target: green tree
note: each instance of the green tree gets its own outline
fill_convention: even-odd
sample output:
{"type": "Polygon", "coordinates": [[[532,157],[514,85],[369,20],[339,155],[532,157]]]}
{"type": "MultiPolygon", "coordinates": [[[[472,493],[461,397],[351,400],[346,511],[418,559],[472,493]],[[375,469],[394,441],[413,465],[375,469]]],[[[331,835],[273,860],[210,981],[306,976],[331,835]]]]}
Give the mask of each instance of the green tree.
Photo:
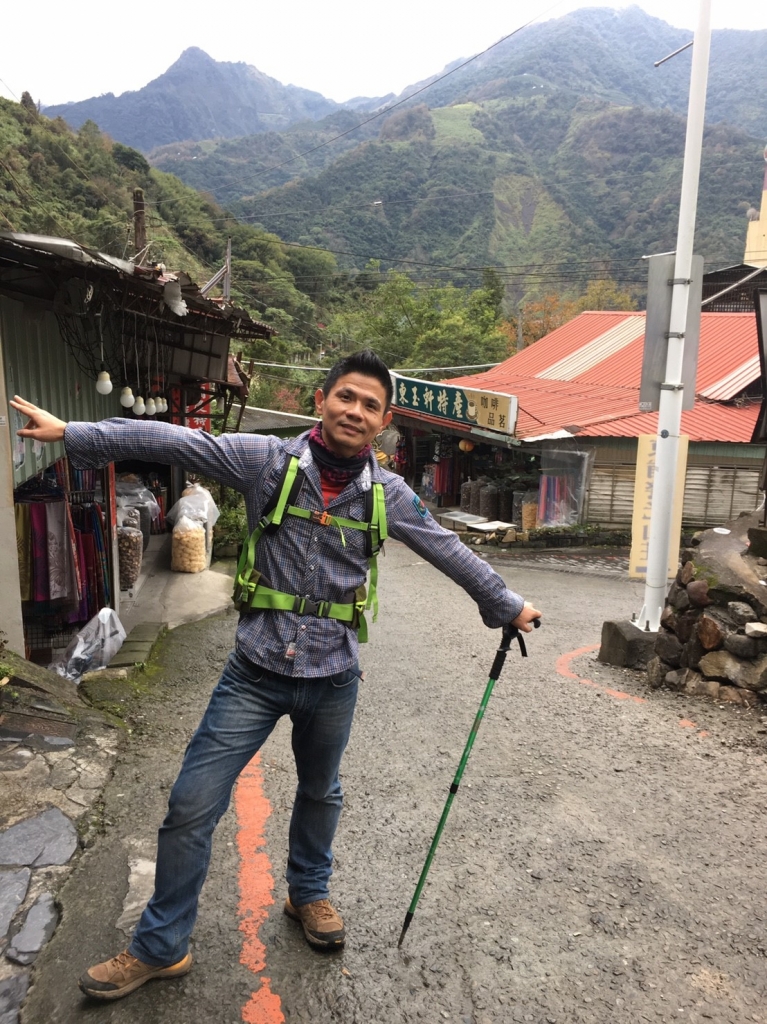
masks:
{"type": "Polygon", "coordinates": [[[361,295],[355,305],[337,314],[331,319],[326,332],[328,347],[337,352],[347,352],[369,344],[393,367],[444,365],[460,365],[499,361],[508,353],[507,339],[501,329],[499,294],[492,280],[489,287],[471,290],[450,285],[419,287],[405,274],[391,271],[374,291],[361,295]]]}
{"type": "Polygon", "coordinates": [[[610,310],[634,310],[638,307],[635,298],[627,291],[620,289],[614,280],[608,278],[590,281],[583,296],[575,301],[574,306],[576,312],[610,310]]]}

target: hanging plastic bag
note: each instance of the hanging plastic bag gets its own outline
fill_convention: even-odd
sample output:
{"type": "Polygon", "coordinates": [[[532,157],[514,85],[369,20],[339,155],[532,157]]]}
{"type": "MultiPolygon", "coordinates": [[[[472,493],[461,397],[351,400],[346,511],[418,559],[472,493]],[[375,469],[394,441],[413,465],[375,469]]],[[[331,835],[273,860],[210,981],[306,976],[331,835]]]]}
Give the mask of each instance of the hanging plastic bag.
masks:
{"type": "Polygon", "coordinates": [[[196,573],[206,569],[208,564],[206,526],[202,520],[182,515],[175,524],[172,535],[172,547],[171,570],[181,572],[196,573]]]}
{"type": "Polygon", "coordinates": [[[50,668],[65,678],[78,682],[85,672],[106,667],[119,651],[126,637],[126,633],[115,611],[109,608],[103,608],[76,635],[60,659],[53,663],[50,668]]]}

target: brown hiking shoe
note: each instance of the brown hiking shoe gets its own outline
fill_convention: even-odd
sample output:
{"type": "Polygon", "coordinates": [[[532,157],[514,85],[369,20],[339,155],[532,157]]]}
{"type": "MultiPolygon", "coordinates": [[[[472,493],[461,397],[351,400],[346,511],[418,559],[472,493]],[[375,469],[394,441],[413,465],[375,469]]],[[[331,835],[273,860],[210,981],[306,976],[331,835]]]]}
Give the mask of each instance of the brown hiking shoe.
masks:
{"type": "Polygon", "coordinates": [[[140,961],[126,950],[111,959],[92,967],[81,976],[78,982],[80,989],[87,995],[95,999],[112,1000],[124,997],[148,981],[154,979],[168,979],[183,976],[189,971],[192,965],[192,957],[189,953],[178,963],[165,967],[156,967],[140,961]]]}
{"type": "Polygon", "coordinates": [[[301,923],[307,940],[312,946],[328,950],[334,950],[343,948],[345,940],[345,930],[343,921],[328,899],[319,900],[297,907],[288,898],[285,903],[284,912],[287,916],[301,923]]]}

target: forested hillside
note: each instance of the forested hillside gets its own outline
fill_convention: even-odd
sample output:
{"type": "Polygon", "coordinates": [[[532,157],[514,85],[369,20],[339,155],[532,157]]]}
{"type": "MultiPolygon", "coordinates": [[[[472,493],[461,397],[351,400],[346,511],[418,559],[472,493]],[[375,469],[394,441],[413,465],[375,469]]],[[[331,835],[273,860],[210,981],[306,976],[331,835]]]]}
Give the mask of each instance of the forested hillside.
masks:
{"type": "MultiPolygon", "coordinates": [[[[502,285],[492,276],[477,289],[417,288],[409,278],[380,276],[371,269],[354,276],[340,270],[332,253],[283,244],[276,235],[246,224],[238,224],[229,212],[169,174],[151,168],[141,153],[111,140],[89,121],[75,134],[61,119],[50,120],[39,114],[26,94],[21,105],[0,99],[0,231],[56,235],[125,259],[134,255],[132,235],[133,188],[143,188],[147,204],[148,263],[163,262],[170,270],[185,270],[200,284],[209,278],[222,264],[228,236],[234,246],[232,299],[280,332],[271,342],[256,342],[246,355],[268,361],[332,360],[339,351],[352,350],[373,340],[401,366],[416,365],[413,360],[437,352],[446,362],[464,361],[467,345],[474,359],[500,359],[508,352],[511,327],[502,320],[502,285]],[[382,335],[401,318],[402,301],[409,307],[410,321],[407,331],[400,326],[386,342],[382,335]]],[[[252,398],[257,402],[285,410],[309,410],[318,376],[297,371],[262,371],[252,398]]]]}
{"type": "MultiPolygon", "coordinates": [[[[552,280],[582,289],[598,267],[621,282],[644,284],[644,271],[637,263],[643,254],[674,248],[684,141],[684,121],[672,112],[623,107],[555,92],[533,98],[467,103],[430,111],[425,106],[399,111],[384,122],[379,137],[347,152],[321,173],[231,204],[237,215],[290,239],[331,248],[344,266],[363,266],[367,255],[407,268],[407,261],[455,268],[493,265],[511,285],[510,294],[518,298],[548,289],[552,280]]],[[[759,199],[761,144],[727,125],[710,125],[706,130],[696,246],[710,264],[742,259],[747,207],[759,199]]],[[[451,279],[476,283],[477,277],[454,270],[451,279]]]]}
{"type": "MultiPolygon", "coordinates": [[[[620,10],[585,8],[546,22],[529,26],[472,63],[432,87],[427,94],[430,106],[439,107],[469,100],[481,101],[511,96],[527,96],[543,87],[554,87],[579,95],[603,98],[622,105],[651,107],[686,113],[689,85],[690,51],[655,69],[654,63],[692,39],[692,29],[678,29],[634,6],[620,10]]],[[[709,122],[725,121],[759,137],[767,134],[767,96],[757,83],[767,64],[767,30],[741,31],[716,29],[712,34],[706,117],[709,122]]],[[[402,92],[405,97],[424,83],[417,83],[402,92]]]]}
{"type": "Polygon", "coordinates": [[[147,233],[150,240],[149,261],[165,263],[171,270],[184,269],[200,284],[213,275],[224,259],[227,237],[232,236],[234,251],[234,297],[256,317],[276,325],[281,333],[270,354],[306,351],[318,348],[317,310],[311,291],[311,274],[322,275],[324,302],[332,302],[335,264],[331,256],[295,253],[279,244],[279,238],[247,225],[239,225],[219,206],[169,174],[151,168],[140,153],[104,136],[92,122],[86,122],[76,134],[60,119],[51,120],[38,114],[28,96],[21,105],[0,99],[0,231],[57,235],[123,258],[132,256],[132,194],[135,187],[144,189],[147,202],[147,233]],[[301,290],[295,279],[294,270],[308,282],[301,290]]]}

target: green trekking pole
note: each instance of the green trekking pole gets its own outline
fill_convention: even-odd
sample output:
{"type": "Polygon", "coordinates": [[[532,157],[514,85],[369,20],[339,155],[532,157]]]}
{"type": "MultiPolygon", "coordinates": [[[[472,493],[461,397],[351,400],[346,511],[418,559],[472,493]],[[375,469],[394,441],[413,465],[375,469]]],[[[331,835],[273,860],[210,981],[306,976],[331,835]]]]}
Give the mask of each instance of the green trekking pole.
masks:
{"type": "MultiPolygon", "coordinates": [[[[402,945],[405,936],[412,920],[434,856],[467,763],[486,708],[494,686],[499,677],[513,640],[517,639],[522,657],[527,657],[526,645],[522,636],[517,628],[509,624],[503,627],[501,644],[497,651],[480,705],[468,738],[447,799],[411,902],[407,912],[398,942],[398,948],[402,945]]],[[[540,627],[540,619],[536,618],[532,621],[535,628],[540,627]]]]}

